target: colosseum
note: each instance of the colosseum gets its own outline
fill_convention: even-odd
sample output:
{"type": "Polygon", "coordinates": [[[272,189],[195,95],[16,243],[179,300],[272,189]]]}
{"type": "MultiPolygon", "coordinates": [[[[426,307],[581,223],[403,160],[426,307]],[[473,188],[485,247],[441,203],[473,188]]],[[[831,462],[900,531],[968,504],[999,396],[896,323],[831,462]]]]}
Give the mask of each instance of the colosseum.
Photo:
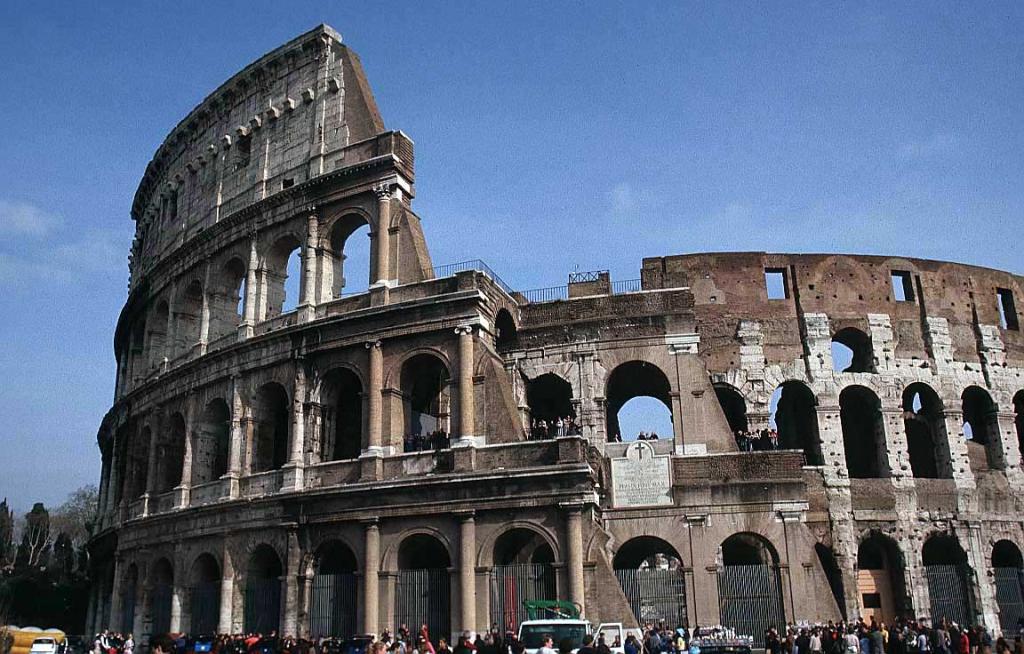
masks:
{"type": "Polygon", "coordinates": [[[749,252],[670,255],[642,259],[638,279],[613,281],[606,271],[572,274],[565,286],[516,291],[479,259],[435,267],[415,208],[414,141],[385,127],[358,56],[322,25],[263,56],[216,89],[172,130],[149,163],[134,199],[129,293],[115,333],[116,397],[97,434],[102,458],[100,517],[90,544],[94,579],[87,628],[133,631],[140,643],[153,633],[269,631],[308,636],[371,633],[426,622],[434,635],[517,625],[526,599],[575,601],[588,620],[729,625],[751,635],[780,622],[913,614],[1014,629],[1022,616],[1024,344],[1014,300],[1024,294],[1024,277],[976,266],[900,257],[749,252]],[[671,433],[638,441],[620,433],[618,411],[635,397],[651,398],[671,416],[671,433]],[[367,265],[357,267],[347,250],[368,243],[367,265]]]}

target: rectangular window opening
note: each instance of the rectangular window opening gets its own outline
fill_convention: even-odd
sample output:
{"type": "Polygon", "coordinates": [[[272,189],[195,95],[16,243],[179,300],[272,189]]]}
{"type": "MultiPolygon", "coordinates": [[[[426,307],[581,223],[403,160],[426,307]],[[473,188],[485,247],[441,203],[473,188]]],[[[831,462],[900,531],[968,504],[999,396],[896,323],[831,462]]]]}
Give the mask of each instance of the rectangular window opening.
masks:
{"type": "Polygon", "coordinates": [[[997,288],[997,294],[998,306],[1000,317],[1000,324],[1003,329],[1019,330],[1019,323],[1012,291],[1008,289],[997,288]]]}
{"type": "Polygon", "coordinates": [[[891,281],[894,300],[898,302],[914,302],[914,293],[912,277],[909,271],[891,271],[891,281]]]}
{"type": "Polygon", "coordinates": [[[765,268],[765,282],[768,298],[770,300],[778,300],[787,299],[789,295],[787,280],[787,271],[783,268],[765,268]]]}
{"type": "Polygon", "coordinates": [[[294,178],[285,178],[282,182],[282,189],[286,189],[292,187],[294,184],[294,178]]]}
{"type": "Polygon", "coordinates": [[[881,601],[881,597],[880,593],[862,593],[862,604],[863,608],[872,609],[882,609],[881,601]]]}

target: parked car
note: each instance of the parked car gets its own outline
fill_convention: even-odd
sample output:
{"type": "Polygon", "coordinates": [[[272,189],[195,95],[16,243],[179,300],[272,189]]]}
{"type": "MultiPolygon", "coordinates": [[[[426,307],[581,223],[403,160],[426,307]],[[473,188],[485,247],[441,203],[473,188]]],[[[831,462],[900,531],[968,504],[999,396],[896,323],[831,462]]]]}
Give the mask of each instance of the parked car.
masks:
{"type": "Polygon", "coordinates": [[[29,654],[58,654],[58,650],[59,644],[56,638],[52,637],[41,637],[34,639],[29,652],[29,654]]]}

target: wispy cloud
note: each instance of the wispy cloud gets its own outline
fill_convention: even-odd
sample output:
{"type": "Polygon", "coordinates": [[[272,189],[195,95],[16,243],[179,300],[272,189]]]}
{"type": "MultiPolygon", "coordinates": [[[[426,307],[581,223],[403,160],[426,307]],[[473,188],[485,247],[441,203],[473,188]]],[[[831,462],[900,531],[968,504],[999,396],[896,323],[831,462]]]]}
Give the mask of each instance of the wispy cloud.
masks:
{"type": "Polygon", "coordinates": [[[961,144],[961,139],[958,133],[951,131],[941,131],[924,140],[906,142],[897,149],[897,158],[904,161],[928,158],[952,153],[957,151],[961,144]]]}
{"type": "Polygon", "coordinates": [[[29,203],[16,201],[11,201],[0,199],[0,234],[8,236],[17,236],[40,237],[44,236],[60,225],[61,221],[59,217],[43,210],[29,203]]]}

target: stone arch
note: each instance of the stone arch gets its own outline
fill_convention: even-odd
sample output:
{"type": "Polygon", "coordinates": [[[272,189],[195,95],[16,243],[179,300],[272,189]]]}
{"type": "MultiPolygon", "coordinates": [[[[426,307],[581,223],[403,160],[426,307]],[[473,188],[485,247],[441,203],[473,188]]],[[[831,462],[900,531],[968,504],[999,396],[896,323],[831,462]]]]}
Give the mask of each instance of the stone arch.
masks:
{"type": "Polygon", "coordinates": [[[443,531],[429,526],[420,526],[407,529],[394,536],[382,555],[382,570],[393,571],[399,570],[399,552],[401,545],[414,536],[425,535],[437,540],[443,545],[451,562],[451,553],[455,551],[453,544],[443,531]]]}
{"type": "Polygon", "coordinates": [[[523,602],[548,599],[557,596],[555,561],[555,551],[546,535],[535,529],[526,527],[512,527],[505,530],[492,541],[490,554],[493,564],[490,570],[491,587],[496,590],[491,598],[490,607],[491,619],[501,625],[515,627],[528,617],[523,609],[523,602]]]}
{"type": "Polygon", "coordinates": [[[244,631],[267,633],[273,630],[279,630],[281,602],[281,588],[284,569],[281,558],[276,550],[269,545],[261,543],[255,547],[249,557],[246,568],[244,598],[244,631]]]}
{"type": "Polygon", "coordinates": [[[399,386],[403,405],[405,451],[424,449],[417,444],[424,439],[431,443],[435,434],[450,434],[451,387],[450,369],[444,360],[432,353],[419,353],[405,359],[401,364],[400,382],[399,386]]]}
{"type": "Polygon", "coordinates": [[[194,560],[191,567],[189,576],[190,588],[190,612],[191,622],[189,631],[195,635],[211,635],[216,633],[219,621],[221,581],[222,573],[216,557],[207,551],[198,555],[194,560]]]}
{"type": "Polygon", "coordinates": [[[159,441],[157,451],[157,476],[155,489],[157,493],[169,492],[181,484],[186,444],[186,425],[184,417],[179,411],[171,415],[167,420],[159,441]]]}
{"type": "Polygon", "coordinates": [[[979,386],[973,385],[966,387],[961,396],[964,423],[963,427],[970,463],[975,472],[981,472],[990,469],[1002,469],[1001,447],[997,412],[998,408],[988,391],[979,386]]]}
{"type": "Polygon", "coordinates": [[[683,564],[683,559],[675,547],[667,541],[655,536],[644,535],[631,538],[620,545],[613,558],[613,568],[617,570],[647,568],[659,568],[664,565],[672,569],[681,568],[683,564]],[[661,560],[668,558],[668,562],[661,560]]]}
{"type": "Polygon", "coordinates": [[[854,327],[846,327],[837,331],[831,339],[832,343],[833,368],[835,372],[856,373],[874,372],[874,356],[870,337],[863,331],[854,327]]]}
{"type": "Polygon", "coordinates": [[[502,351],[515,348],[518,344],[517,324],[511,313],[508,309],[503,307],[496,312],[494,321],[495,333],[495,347],[500,351],[502,351]]]}
{"type": "Polygon", "coordinates": [[[720,612],[720,618],[724,626],[731,627],[744,634],[763,634],[768,628],[779,628],[785,625],[785,615],[779,567],[778,551],[769,540],[762,535],[750,532],[739,532],[730,536],[721,543],[718,554],[721,565],[718,573],[720,612]]]}
{"type": "Polygon", "coordinates": [[[560,418],[577,417],[573,405],[572,384],[552,371],[531,379],[526,379],[526,398],[530,414],[531,438],[550,438],[557,436],[555,423],[560,418]]]}
{"type": "Polygon", "coordinates": [[[326,227],[322,245],[321,287],[332,298],[340,297],[347,292],[363,292],[376,280],[372,279],[374,272],[370,253],[371,245],[371,220],[362,212],[346,210],[330,222],[326,227]],[[366,267],[353,271],[347,259],[357,260],[366,267]],[[361,274],[364,283],[353,281],[361,274]]]}
{"type": "Polygon", "coordinates": [[[926,575],[930,601],[930,613],[933,623],[937,625],[942,618],[954,621],[962,625],[971,624],[974,615],[970,581],[972,573],[968,565],[967,555],[955,535],[943,532],[935,532],[926,538],[922,546],[922,560],[926,575]]]}
{"type": "Polygon", "coordinates": [[[172,600],[175,572],[171,561],[166,557],[161,557],[156,559],[150,567],[149,582],[148,612],[151,620],[151,633],[155,635],[164,634],[170,632],[171,622],[172,600]]]}
{"type": "Polygon", "coordinates": [[[147,350],[147,359],[151,369],[160,367],[167,354],[167,331],[169,320],[169,304],[165,299],[161,299],[156,304],[150,321],[148,321],[147,350]]]}
{"type": "Polygon", "coordinates": [[[489,567],[499,563],[495,555],[498,541],[506,534],[515,530],[532,532],[536,538],[546,544],[552,553],[552,560],[557,562],[562,560],[557,538],[546,529],[534,523],[521,520],[515,520],[501,524],[501,528],[490,533],[478,544],[477,561],[477,567],[489,567]]]}
{"type": "Polygon", "coordinates": [[[452,564],[451,549],[446,542],[428,530],[412,530],[397,543],[395,558],[397,569],[394,614],[396,624],[427,624],[430,634],[447,634],[451,632],[451,609],[450,568],[452,564]]]}
{"type": "Polygon", "coordinates": [[[250,458],[251,473],[280,469],[287,462],[289,438],[291,423],[291,409],[287,392],[282,384],[275,382],[268,382],[259,387],[255,395],[252,406],[252,413],[254,434],[252,440],[253,451],[250,458]]]}
{"type": "Polygon", "coordinates": [[[747,405],[745,399],[738,389],[724,382],[714,382],[712,385],[721,408],[731,431],[736,435],[748,431],[747,405]]]}
{"type": "MultiPolygon", "coordinates": [[[[651,397],[665,406],[671,423],[675,418],[672,414],[671,385],[667,376],[657,365],[643,360],[634,360],[617,365],[608,376],[605,388],[607,433],[611,441],[619,434],[622,440],[634,440],[629,436],[622,436],[620,427],[618,414],[627,402],[638,397],[651,397]]],[[[659,437],[673,439],[674,433],[670,432],[659,437]]]]}
{"type": "Polygon", "coordinates": [[[235,333],[244,316],[245,285],[247,278],[247,264],[242,256],[234,255],[217,268],[209,289],[209,337],[211,341],[235,333]]]}
{"type": "Polygon", "coordinates": [[[341,460],[358,458],[365,444],[365,422],[363,412],[364,394],[362,381],[358,373],[348,366],[339,366],[332,369],[322,376],[320,387],[321,435],[321,461],[341,460]]]}
{"type": "Polygon", "coordinates": [[[129,448],[129,455],[125,465],[125,497],[132,501],[140,497],[147,491],[147,484],[148,466],[152,436],[152,431],[149,425],[143,425],[135,435],[129,448]]]}
{"type": "Polygon", "coordinates": [[[904,389],[902,403],[904,424],[907,441],[908,453],[913,476],[919,478],[952,478],[952,460],[945,425],[943,404],[937,393],[927,384],[915,381],[904,389]]]}
{"type": "Polygon", "coordinates": [[[230,444],[231,415],[227,402],[221,398],[216,398],[208,402],[200,416],[193,434],[194,444],[193,443],[192,483],[197,485],[216,480],[228,472],[230,444]]]}
{"type": "Polygon", "coordinates": [[[779,437],[779,445],[781,449],[799,449],[803,451],[807,465],[824,465],[816,410],[818,402],[812,390],[803,381],[789,380],[780,384],[773,393],[770,403],[772,413],[770,421],[777,430],[779,437]]]}
{"type": "Polygon", "coordinates": [[[284,232],[278,236],[264,252],[261,269],[262,283],[261,293],[263,300],[261,304],[264,311],[261,319],[270,319],[285,312],[293,310],[299,304],[300,280],[295,278],[296,274],[301,277],[301,263],[296,269],[295,261],[301,262],[302,237],[292,232],[284,232]]]}
{"type": "Polygon", "coordinates": [[[174,307],[174,338],[175,342],[173,352],[175,358],[189,353],[200,340],[201,319],[204,301],[204,290],[203,283],[198,279],[193,279],[187,283],[181,286],[176,297],[174,307]]]}
{"type": "Polygon", "coordinates": [[[875,392],[865,386],[851,385],[843,389],[839,396],[840,412],[846,462],[848,473],[851,478],[884,478],[890,476],[886,452],[886,445],[881,410],[881,403],[875,392]]]}
{"type": "Polygon", "coordinates": [[[356,575],[359,566],[354,550],[343,540],[332,538],[321,543],[311,558],[312,577],[311,604],[309,612],[309,633],[315,637],[326,636],[345,637],[357,634],[357,603],[358,591],[356,575]]]}
{"type": "Polygon", "coordinates": [[[864,616],[872,616],[879,622],[890,622],[910,610],[905,573],[906,562],[898,543],[890,537],[877,530],[871,530],[860,540],[857,553],[857,591],[864,616]]]}

